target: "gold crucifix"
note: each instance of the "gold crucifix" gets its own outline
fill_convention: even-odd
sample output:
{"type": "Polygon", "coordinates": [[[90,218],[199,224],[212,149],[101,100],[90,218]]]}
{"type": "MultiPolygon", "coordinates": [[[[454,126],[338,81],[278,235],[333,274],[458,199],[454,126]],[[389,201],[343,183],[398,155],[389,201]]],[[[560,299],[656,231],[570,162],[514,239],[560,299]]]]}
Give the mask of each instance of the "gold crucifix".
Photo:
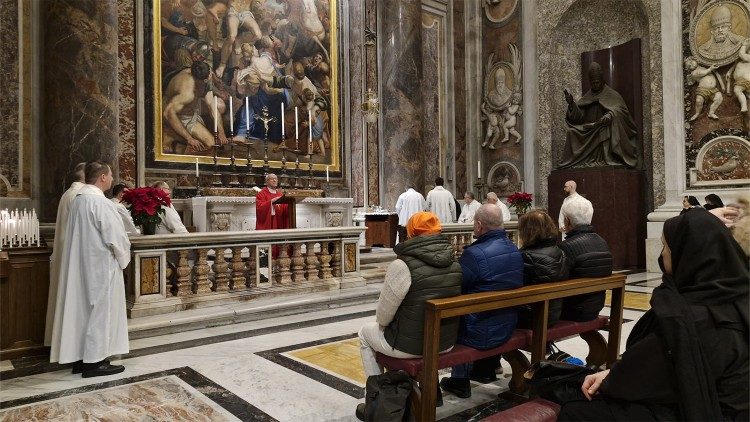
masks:
{"type": "Polygon", "coordinates": [[[263,123],[265,132],[265,139],[268,139],[269,123],[277,121],[275,117],[269,115],[268,107],[264,105],[261,110],[261,115],[254,116],[254,119],[261,121],[263,123]]]}

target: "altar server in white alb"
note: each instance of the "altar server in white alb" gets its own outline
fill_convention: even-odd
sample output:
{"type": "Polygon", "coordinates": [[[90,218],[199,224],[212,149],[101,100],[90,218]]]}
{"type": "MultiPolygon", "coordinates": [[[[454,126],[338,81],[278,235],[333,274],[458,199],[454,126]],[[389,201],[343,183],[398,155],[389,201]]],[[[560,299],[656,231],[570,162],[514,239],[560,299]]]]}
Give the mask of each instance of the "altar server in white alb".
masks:
{"type": "Polygon", "coordinates": [[[399,238],[398,243],[403,242],[407,239],[406,224],[412,216],[418,212],[424,211],[426,207],[426,202],[424,197],[421,193],[416,191],[412,186],[407,186],[406,191],[401,194],[398,198],[395,206],[395,210],[398,215],[398,228],[397,230],[399,238]]]}
{"type": "Polygon", "coordinates": [[[460,215],[458,219],[458,223],[473,223],[475,214],[477,210],[481,207],[481,203],[475,200],[472,192],[465,192],[464,197],[465,204],[463,207],[460,215]]]}
{"type": "Polygon", "coordinates": [[[115,205],[115,207],[122,221],[126,231],[129,234],[140,234],[139,230],[135,226],[131,215],[124,203],[122,201],[123,195],[128,186],[123,183],[120,183],[112,187],[112,196],[111,200],[115,205]]]}
{"type": "Polygon", "coordinates": [[[497,205],[502,211],[503,222],[507,222],[510,221],[511,217],[510,211],[507,205],[504,204],[499,198],[495,192],[488,192],[486,195],[486,202],[488,203],[497,205]]]}
{"type": "Polygon", "coordinates": [[[106,357],[125,354],[129,352],[123,271],[130,261],[130,243],[123,224],[112,202],[102,193],[112,185],[112,173],[109,165],[96,161],[87,163],[85,171],[86,185],[81,188],[71,206],[65,245],[63,249],[60,273],[59,298],[54,320],[50,361],[63,364],[73,363],[73,373],[81,371],[84,378],[111,375],[124,371],[124,366],[110,364],[106,357]]]}
{"type": "Polygon", "coordinates": [[[435,180],[435,188],[428,192],[426,199],[426,210],[437,215],[441,224],[452,223],[456,221],[457,217],[456,213],[455,200],[451,192],[447,190],[443,187],[444,183],[444,179],[438,176],[435,180]]]}
{"type": "Polygon", "coordinates": [[[67,226],[69,215],[70,206],[79,191],[85,184],[85,168],[86,162],[81,162],[75,168],[73,174],[75,179],[67,190],[63,194],[60,199],[57,212],[53,250],[50,261],[50,280],[48,294],[48,302],[46,318],[44,346],[51,346],[53,323],[58,297],[58,291],[60,268],[60,264],[62,253],[65,243],[67,226]]]}
{"type": "MultiPolygon", "coordinates": [[[[168,207],[164,207],[164,214],[161,222],[157,227],[156,234],[184,233],[188,233],[188,231],[184,225],[177,211],[172,204],[168,207]]],[[[159,181],[152,184],[152,187],[160,189],[170,196],[171,200],[171,190],[168,184],[163,181],[159,181]]]]}

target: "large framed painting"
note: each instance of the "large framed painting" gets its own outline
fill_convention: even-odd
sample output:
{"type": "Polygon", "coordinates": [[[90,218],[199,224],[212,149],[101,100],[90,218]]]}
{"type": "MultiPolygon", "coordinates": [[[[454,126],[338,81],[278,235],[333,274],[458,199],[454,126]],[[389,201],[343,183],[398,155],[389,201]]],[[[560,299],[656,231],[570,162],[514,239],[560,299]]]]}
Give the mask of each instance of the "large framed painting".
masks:
{"type": "Polygon", "coordinates": [[[312,154],[313,169],[320,176],[328,170],[332,175],[340,174],[342,149],[339,133],[337,15],[336,0],[145,0],[145,20],[146,153],[147,168],[156,169],[195,169],[196,159],[206,171],[212,169],[216,153],[221,169],[228,170],[232,153],[238,167],[246,166],[248,152],[255,167],[261,167],[266,153],[272,169],[281,167],[283,154],[292,164],[297,155],[307,168],[308,154],[312,154]]]}

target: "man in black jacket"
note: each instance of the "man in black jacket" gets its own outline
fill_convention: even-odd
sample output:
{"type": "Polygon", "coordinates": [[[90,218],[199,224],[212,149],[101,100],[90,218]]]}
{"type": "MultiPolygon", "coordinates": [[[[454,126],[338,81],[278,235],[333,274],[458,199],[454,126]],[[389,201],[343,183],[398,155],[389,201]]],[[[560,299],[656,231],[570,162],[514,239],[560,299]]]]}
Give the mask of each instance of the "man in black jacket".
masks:
{"type": "MultiPolygon", "coordinates": [[[[593,207],[590,201],[580,197],[579,200],[567,202],[561,209],[567,237],[559,246],[568,257],[572,264],[569,278],[602,277],[611,275],[613,266],[612,256],[606,241],[595,232],[591,222],[593,215],[593,207]]],[[[582,322],[595,319],[604,306],[605,292],[587,294],[564,298],[561,320],[568,320],[582,322]]]]}

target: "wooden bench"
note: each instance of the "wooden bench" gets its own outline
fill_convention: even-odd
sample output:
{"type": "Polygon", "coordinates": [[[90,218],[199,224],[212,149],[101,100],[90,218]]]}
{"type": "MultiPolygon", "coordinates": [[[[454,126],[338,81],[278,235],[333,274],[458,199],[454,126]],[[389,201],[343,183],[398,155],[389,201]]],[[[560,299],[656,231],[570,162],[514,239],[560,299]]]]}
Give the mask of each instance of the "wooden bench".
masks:
{"type": "Polygon", "coordinates": [[[379,363],[390,370],[404,370],[419,382],[419,387],[412,395],[412,405],[420,421],[434,421],[438,369],[471,362],[485,357],[501,355],[510,362],[513,371],[510,388],[512,392],[520,393],[526,388],[522,376],[529,365],[544,358],[547,342],[580,334],[588,344],[590,350],[587,363],[599,365],[604,364],[611,365],[618,357],[624,297],[625,275],[618,274],[599,278],[585,278],[528,286],[513,290],[478,293],[427,301],[425,306],[424,353],[423,358],[405,359],[396,359],[378,353],[377,359],[379,363]],[[478,350],[458,344],[449,352],[439,354],[440,320],[478,312],[514,307],[527,304],[532,305],[534,326],[532,330],[515,330],[510,339],[503,345],[489,350],[478,350]],[[550,300],[612,289],[612,295],[609,318],[600,317],[592,321],[581,323],[566,321],[560,321],[552,327],[547,327],[550,300]],[[597,330],[609,330],[608,342],[599,334],[597,330]],[[531,351],[530,363],[520,350],[531,351]]]}

